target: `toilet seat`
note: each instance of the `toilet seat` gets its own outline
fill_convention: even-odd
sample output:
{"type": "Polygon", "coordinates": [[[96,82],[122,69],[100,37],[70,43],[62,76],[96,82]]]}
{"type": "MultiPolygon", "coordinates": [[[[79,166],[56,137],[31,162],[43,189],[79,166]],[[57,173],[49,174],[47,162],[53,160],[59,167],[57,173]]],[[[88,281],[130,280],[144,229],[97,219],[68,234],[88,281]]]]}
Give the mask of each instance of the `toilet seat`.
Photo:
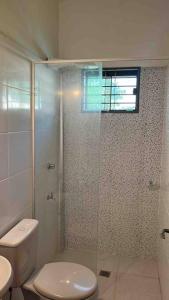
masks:
{"type": "Polygon", "coordinates": [[[63,299],[74,300],[85,299],[92,295],[96,291],[97,285],[97,280],[95,275],[92,271],[85,267],[79,264],[64,262],[57,262],[53,263],[45,264],[35,279],[33,285],[37,292],[43,296],[54,300],[63,299]]]}

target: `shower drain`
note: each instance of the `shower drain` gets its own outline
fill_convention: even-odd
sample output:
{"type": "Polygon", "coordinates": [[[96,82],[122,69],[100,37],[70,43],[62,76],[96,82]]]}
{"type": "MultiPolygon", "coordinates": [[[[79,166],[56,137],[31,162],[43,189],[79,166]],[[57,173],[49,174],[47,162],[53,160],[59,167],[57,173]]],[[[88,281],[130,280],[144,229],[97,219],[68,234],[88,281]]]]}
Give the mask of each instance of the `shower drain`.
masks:
{"type": "Polygon", "coordinates": [[[102,270],[101,270],[99,274],[99,276],[105,277],[109,278],[111,274],[111,272],[110,271],[102,270]]]}

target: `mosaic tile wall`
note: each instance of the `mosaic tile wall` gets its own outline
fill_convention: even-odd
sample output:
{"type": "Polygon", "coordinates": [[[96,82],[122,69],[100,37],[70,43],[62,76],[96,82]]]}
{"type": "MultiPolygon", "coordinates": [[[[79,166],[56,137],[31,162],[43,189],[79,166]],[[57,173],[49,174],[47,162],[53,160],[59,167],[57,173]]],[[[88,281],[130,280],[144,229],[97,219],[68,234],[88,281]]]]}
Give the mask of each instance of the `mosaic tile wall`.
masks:
{"type": "MultiPolygon", "coordinates": [[[[115,254],[125,256],[135,256],[139,255],[156,256],[156,244],[158,223],[157,218],[159,190],[162,121],[164,89],[165,68],[142,68],[141,75],[140,108],[139,114],[102,114],[100,119],[100,114],[78,114],[80,99],[77,92],[71,95],[69,91],[64,98],[64,179],[66,225],[65,229],[66,245],[70,248],[81,248],[89,250],[95,249],[98,238],[99,252],[103,254],[115,254]],[[153,187],[150,186],[149,181],[153,182],[153,187]]],[[[77,70],[73,73],[65,72],[63,76],[64,88],[78,90],[80,86],[80,77],[77,70]]]]}
{"type": "Polygon", "coordinates": [[[98,211],[99,199],[99,165],[100,131],[100,113],[81,113],[81,103],[79,95],[81,94],[81,71],[73,67],[63,72],[63,88],[64,94],[63,98],[64,102],[64,189],[65,211],[65,237],[66,247],[71,248],[81,248],[95,251],[97,246],[98,211]]]}
{"type": "Polygon", "coordinates": [[[108,114],[102,116],[101,123],[101,166],[100,172],[101,176],[99,224],[99,249],[104,252],[127,256],[144,255],[156,255],[157,215],[158,208],[159,188],[160,164],[163,102],[165,70],[162,68],[142,68],[141,73],[140,110],[139,114],[116,114],[112,115],[108,114]],[[153,181],[155,186],[149,187],[149,181],[153,181]]]}

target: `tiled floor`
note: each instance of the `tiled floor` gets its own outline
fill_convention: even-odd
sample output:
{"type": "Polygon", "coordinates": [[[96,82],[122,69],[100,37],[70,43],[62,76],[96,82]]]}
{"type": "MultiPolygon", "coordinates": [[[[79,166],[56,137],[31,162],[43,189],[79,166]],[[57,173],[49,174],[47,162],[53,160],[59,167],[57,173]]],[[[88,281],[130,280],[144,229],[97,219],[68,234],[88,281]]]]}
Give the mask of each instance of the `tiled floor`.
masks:
{"type": "Polygon", "coordinates": [[[98,274],[100,270],[106,270],[111,272],[110,278],[98,276],[99,290],[98,300],[161,300],[161,296],[160,289],[157,266],[156,261],[152,259],[132,258],[120,258],[115,256],[99,257],[96,261],[96,258],[90,253],[74,252],[74,250],[69,250],[58,256],[57,260],[73,261],[78,263],[82,263],[96,271],[96,262],[97,264],[98,274]]]}
{"type": "Polygon", "coordinates": [[[161,300],[161,295],[156,261],[152,259],[143,259],[139,258],[135,259],[112,257],[107,257],[109,258],[99,260],[98,265],[101,268],[107,269],[111,271],[111,276],[108,278],[104,278],[99,276],[98,280],[99,282],[99,300],[161,300]]]}

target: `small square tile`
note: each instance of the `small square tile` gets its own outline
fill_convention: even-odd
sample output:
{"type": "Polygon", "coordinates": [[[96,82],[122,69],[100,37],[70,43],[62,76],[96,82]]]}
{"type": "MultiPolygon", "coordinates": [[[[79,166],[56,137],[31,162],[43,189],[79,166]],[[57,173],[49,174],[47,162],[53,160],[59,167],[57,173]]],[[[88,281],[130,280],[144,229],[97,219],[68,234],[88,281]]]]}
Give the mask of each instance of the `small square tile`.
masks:
{"type": "Polygon", "coordinates": [[[155,259],[149,258],[121,258],[119,261],[119,274],[124,273],[130,274],[133,275],[137,275],[155,278],[158,278],[158,274],[157,263],[155,259]]]}
{"type": "Polygon", "coordinates": [[[159,279],[145,277],[133,275],[126,274],[122,274],[118,280],[117,279],[116,294],[116,300],[132,300],[136,299],[141,300],[145,299],[149,300],[156,299],[160,299],[161,294],[160,291],[159,279]]]}
{"type": "Polygon", "coordinates": [[[116,279],[116,278],[115,274],[110,274],[112,275],[108,278],[104,277],[98,277],[98,296],[99,300],[103,299],[105,300],[112,299],[114,300],[115,295],[116,279]],[[112,297],[114,298],[111,298],[112,297]]]}

